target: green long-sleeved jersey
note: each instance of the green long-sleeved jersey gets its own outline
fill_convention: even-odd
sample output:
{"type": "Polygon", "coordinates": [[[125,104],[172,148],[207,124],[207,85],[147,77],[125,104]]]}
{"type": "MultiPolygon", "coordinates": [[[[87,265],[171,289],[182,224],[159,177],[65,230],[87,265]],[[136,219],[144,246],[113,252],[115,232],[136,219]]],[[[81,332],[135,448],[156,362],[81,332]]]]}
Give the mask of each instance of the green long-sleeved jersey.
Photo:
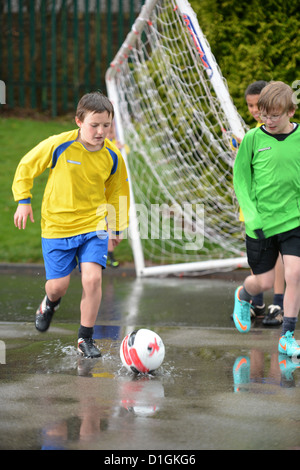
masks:
{"type": "Polygon", "coordinates": [[[291,133],[282,135],[270,134],[262,127],[251,129],[244,137],[238,151],[233,169],[234,181],[234,187],[237,198],[244,216],[246,234],[253,238],[257,238],[255,230],[262,229],[266,238],[284,232],[300,226],[300,128],[298,124],[294,124],[294,128],[291,133]]]}

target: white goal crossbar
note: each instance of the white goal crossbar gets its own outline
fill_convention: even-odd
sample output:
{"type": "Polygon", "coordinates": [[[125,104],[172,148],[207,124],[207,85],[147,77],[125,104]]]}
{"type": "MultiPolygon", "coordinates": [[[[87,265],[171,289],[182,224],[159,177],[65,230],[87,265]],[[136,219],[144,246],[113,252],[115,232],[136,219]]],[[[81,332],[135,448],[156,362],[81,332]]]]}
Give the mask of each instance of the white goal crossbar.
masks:
{"type": "MultiPolygon", "coordinates": [[[[244,251],[243,230],[238,218],[238,206],[233,193],[232,174],[234,151],[230,146],[233,139],[242,140],[246,127],[233,104],[227,86],[191,6],[186,0],[146,0],[131,30],[106,73],[107,93],[114,106],[117,138],[122,144],[122,153],[128,168],[131,196],[130,224],[129,235],[138,277],[163,275],[178,273],[227,270],[248,266],[244,251]],[[168,212],[168,222],[174,225],[170,235],[176,243],[176,221],[180,220],[183,227],[189,226],[188,242],[192,235],[199,241],[196,231],[202,232],[208,246],[203,256],[200,244],[197,250],[188,245],[188,256],[183,256],[184,247],[174,248],[175,256],[168,259],[167,248],[153,248],[155,254],[148,267],[145,262],[145,250],[141,233],[143,224],[150,224],[147,215],[141,218],[141,206],[145,207],[149,203],[149,207],[161,208],[166,204],[173,207],[168,212]],[[195,205],[197,209],[203,205],[203,220],[195,215],[195,205]],[[129,155],[125,150],[125,144],[130,148],[129,155]],[[192,210],[184,211],[183,206],[188,206],[192,210]],[[182,260],[176,252],[181,250],[182,260]],[[173,108],[177,112],[171,116],[173,108]],[[180,141],[185,135],[186,141],[180,141]],[[160,262],[166,259],[166,264],[160,262]]],[[[155,233],[154,240],[168,238],[155,233]]]]}

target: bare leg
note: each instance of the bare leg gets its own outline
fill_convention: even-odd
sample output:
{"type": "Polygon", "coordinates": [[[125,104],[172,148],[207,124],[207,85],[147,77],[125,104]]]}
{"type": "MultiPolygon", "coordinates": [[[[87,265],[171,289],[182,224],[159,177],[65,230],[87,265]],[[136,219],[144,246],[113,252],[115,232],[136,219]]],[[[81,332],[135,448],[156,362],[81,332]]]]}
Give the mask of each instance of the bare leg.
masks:
{"type": "Polygon", "coordinates": [[[289,255],[284,255],[283,257],[285,272],[286,289],[284,299],[284,314],[282,332],[282,336],[279,341],[278,350],[281,354],[286,354],[291,357],[291,356],[300,357],[300,347],[294,337],[294,333],[300,307],[300,257],[289,255]]]}
{"type": "Polygon", "coordinates": [[[244,284],[245,288],[250,295],[253,296],[270,289],[272,288],[274,284],[275,270],[273,269],[265,273],[256,275],[253,274],[245,279],[244,284]]]}
{"type": "Polygon", "coordinates": [[[56,279],[52,279],[47,281],[45,285],[46,296],[45,296],[36,313],[35,320],[35,326],[38,331],[43,332],[47,331],[50,325],[54,313],[58,307],[61,297],[65,295],[70,281],[70,274],[68,276],[56,279]]]}
{"type": "Polygon", "coordinates": [[[286,289],[284,299],[284,317],[298,317],[300,306],[300,257],[289,255],[284,255],[283,258],[284,262],[284,266],[286,285],[286,289]]]}
{"type": "Polygon", "coordinates": [[[90,328],[94,327],[100,306],[101,302],[102,294],[102,266],[96,263],[87,262],[81,263],[82,283],[82,288],[83,288],[80,308],[81,310],[81,325],[90,328]]]}
{"type": "Polygon", "coordinates": [[[56,279],[52,279],[47,281],[45,287],[46,292],[47,296],[50,301],[54,302],[59,299],[65,295],[69,285],[70,281],[70,275],[68,275],[68,276],[56,279]]]}
{"type": "Polygon", "coordinates": [[[274,294],[283,294],[284,292],[285,286],[284,267],[282,257],[280,254],[276,263],[275,270],[274,292],[274,294]]]}

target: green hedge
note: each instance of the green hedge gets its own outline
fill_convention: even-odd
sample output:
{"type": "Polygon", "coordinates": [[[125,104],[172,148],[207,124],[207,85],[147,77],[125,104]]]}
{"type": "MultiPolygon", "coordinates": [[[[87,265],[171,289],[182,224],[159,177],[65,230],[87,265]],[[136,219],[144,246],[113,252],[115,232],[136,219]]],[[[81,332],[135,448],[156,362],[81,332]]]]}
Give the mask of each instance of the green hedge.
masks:
{"type": "MultiPolygon", "coordinates": [[[[244,92],[248,84],[256,80],[281,80],[291,85],[296,80],[300,80],[300,50],[299,46],[300,10],[298,0],[251,0],[224,0],[191,0],[190,2],[197,15],[199,23],[209,43],[223,74],[227,81],[230,93],[241,115],[249,124],[253,124],[253,120],[249,116],[244,98],[244,92]]],[[[299,120],[299,110],[296,116],[299,120]]]]}

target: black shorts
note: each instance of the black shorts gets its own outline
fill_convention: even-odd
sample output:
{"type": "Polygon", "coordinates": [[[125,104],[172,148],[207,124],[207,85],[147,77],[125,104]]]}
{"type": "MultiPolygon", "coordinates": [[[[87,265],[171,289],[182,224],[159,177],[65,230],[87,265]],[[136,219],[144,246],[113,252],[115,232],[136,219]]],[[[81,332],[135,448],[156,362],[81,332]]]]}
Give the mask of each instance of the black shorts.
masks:
{"type": "Polygon", "coordinates": [[[254,275],[255,274],[262,274],[271,270],[275,267],[276,262],[278,258],[279,252],[283,255],[292,255],[300,257],[300,225],[299,227],[283,233],[261,240],[252,238],[246,235],[246,244],[248,263],[254,275]]]}

